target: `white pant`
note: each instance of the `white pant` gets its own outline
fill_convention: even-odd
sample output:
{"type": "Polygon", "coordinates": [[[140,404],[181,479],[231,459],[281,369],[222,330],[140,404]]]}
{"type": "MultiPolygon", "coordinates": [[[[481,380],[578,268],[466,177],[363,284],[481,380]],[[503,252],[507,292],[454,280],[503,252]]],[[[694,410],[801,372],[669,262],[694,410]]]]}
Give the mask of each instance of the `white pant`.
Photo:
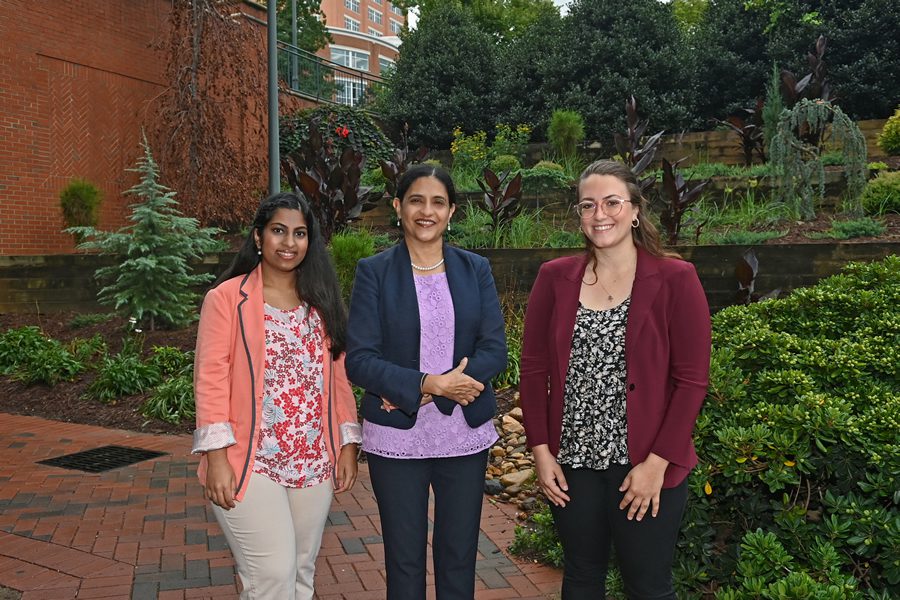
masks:
{"type": "Polygon", "coordinates": [[[213,504],[213,510],[231,549],[242,584],[241,600],[312,600],[314,593],[314,578],[315,564],[333,495],[332,481],[305,488],[290,488],[284,487],[257,473],[252,473],[244,498],[233,509],[226,511],[213,504]]]}

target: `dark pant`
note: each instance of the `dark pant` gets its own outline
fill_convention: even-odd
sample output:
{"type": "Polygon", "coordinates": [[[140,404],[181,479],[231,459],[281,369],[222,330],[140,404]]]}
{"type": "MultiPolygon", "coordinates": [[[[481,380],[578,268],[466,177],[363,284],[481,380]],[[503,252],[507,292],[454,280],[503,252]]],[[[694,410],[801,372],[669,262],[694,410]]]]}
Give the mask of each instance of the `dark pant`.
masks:
{"type": "Polygon", "coordinates": [[[564,554],[563,600],[573,600],[606,598],[605,582],[611,544],[615,546],[616,555],[628,598],[632,600],[666,599],[676,600],[671,574],[676,542],[687,499],[687,482],[661,492],[659,514],[652,518],[649,508],[642,521],[627,520],[627,510],[617,508],[624,495],[618,489],[630,469],[631,465],[616,465],[605,470],[573,469],[563,465],[563,471],[569,488],[567,493],[571,499],[564,508],[550,505],[564,554]]]}
{"type": "Polygon", "coordinates": [[[384,543],[388,600],[420,600],[426,597],[426,558],[429,487],[434,490],[434,521],[432,547],[437,600],[472,600],[474,593],[475,568],[487,455],[486,450],[472,455],[458,457],[425,459],[393,459],[367,453],[370,476],[379,511],[384,543]]]}

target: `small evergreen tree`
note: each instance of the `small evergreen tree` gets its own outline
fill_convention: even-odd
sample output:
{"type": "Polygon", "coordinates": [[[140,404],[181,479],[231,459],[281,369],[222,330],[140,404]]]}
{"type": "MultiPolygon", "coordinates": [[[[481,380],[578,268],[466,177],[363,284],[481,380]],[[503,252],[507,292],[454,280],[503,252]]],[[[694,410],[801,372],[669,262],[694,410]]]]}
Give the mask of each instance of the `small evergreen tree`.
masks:
{"type": "Polygon", "coordinates": [[[113,305],[115,310],[126,316],[136,318],[138,323],[153,329],[157,327],[174,328],[186,325],[195,318],[198,293],[194,289],[212,279],[212,274],[193,274],[190,260],[201,258],[205,253],[221,249],[222,244],[213,237],[220,230],[200,227],[196,219],[184,217],[178,209],[174,191],[159,183],[159,171],[145,137],[142,144],[143,154],[133,171],[141,174],[141,181],[125,193],[137,195],[140,201],[132,205],[131,223],[115,232],[102,231],[92,227],[72,227],[65,231],[87,239],[77,247],[117,257],[118,264],[97,269],[94,277],[108,284],[99,291],[98,299],[101,303],[113,305]]]}

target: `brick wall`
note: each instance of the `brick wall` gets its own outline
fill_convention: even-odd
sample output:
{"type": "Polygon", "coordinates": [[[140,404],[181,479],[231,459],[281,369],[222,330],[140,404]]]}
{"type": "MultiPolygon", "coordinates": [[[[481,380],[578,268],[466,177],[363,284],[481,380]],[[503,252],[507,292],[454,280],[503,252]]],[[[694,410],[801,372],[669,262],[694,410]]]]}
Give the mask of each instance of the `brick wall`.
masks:
{"type": "Polygon", "coordinates": [[[124,171],[137,158],[140,128],[147,124],[148,102],[163,89],[162,72],[164,62],[152,45],[164,37],[169,3],[164,0],[43,2],[7,0],[0,2],[0,254],[34,254],[72,251],[72,238],[60,232],[64,226],[58,200],[59,192],[73,177],[87,178],[104,192],[100,226],[111,227],[122,225],[125,204],[120,193],[134,182],[124,171]]]}
{"type": "MultiPolygon", "coordinates": [[[[150,136],[154,128],[155,101],[165,89],[166,47],[169,35],[171,0],[79,0],[52,2],[1,0],[0,5],[0,255],[29,255],[73,252],[73,239],[60,231],[64,227],[58,193],[74,178],[85,178],[99,187],[104,194],[99,226],[107,230],[125,225],[130,199],[121,194],[136,182],[136,175],[126,172],[138,159],[142,127],[150,136]]],[[[237,0],[235,9],[258,19],[244,19],[244,25],[258,30],[254,47],[245,52],[249,60],[258,60],[262,70],[266,66],[265,43],[265,7],[237,0]]],[[[242,157],[266,151],[267,141],[240,114],[228,120],[229,135],[239,136],[242,157]]],[[[296,99],[288,99],[285,109],[307,104],[296,99]]],[[[259,173],[259,190],[266,188],[266,172],[259,173]]]]}

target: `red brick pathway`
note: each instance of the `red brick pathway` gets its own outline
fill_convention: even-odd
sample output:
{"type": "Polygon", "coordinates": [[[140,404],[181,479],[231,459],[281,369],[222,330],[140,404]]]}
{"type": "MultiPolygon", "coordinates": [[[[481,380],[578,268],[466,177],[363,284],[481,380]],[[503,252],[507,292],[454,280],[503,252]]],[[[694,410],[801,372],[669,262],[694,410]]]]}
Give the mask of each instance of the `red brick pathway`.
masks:
{"type": "MultiPolygon", "coordinates": [[[[235,599],[237,595],[233,563],[224,538],[203,501],[195,475],[196,458],[189,455],[190,437],[143,434],[0,413],[0,585],[22,591],[22,600],[86,599],[235,599]],[[166,452],[166,456],[98,474],[40,465],[38,461],[106,445],[119,445],[166,452]]],[[[383,548],[378,518],[367,470],[363,464],[355,489],[334,499],[317,566],[316,585],[320,600],[360,600],[384,598],[383,548]]],[[[514,559],[505,551],[512,538],[515,524],[512,507],[485,499],[477,567],[476,600],[557,598],[561,578],[560,571],[514,559]]],[[[427,597],[435,596],[431,585],[427,597]]]]}

